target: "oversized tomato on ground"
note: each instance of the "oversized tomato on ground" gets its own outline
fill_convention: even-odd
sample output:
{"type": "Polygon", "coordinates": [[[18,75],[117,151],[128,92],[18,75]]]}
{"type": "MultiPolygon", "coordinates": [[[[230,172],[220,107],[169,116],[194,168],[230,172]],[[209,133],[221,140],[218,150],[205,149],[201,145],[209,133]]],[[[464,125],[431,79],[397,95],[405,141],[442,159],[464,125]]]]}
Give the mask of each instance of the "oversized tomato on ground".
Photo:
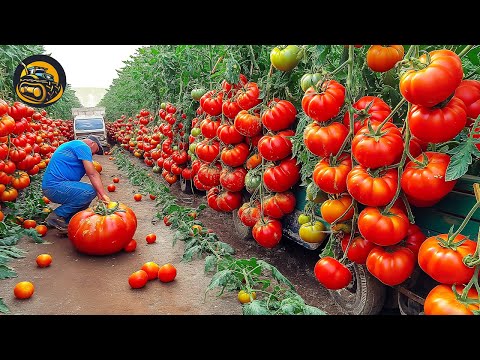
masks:
{"type": "Polygon", "coordinates": [[[168,263],[161,266],[158,271],[158,279],[162,282],[169,282],[173,281],[176,277],[177,273],[175,266],[170,263],[168,263]]]}
{"type": "Polygon", "coordinates": [[[123,203],[111,202],[107,205],[101,203],[94,208],[89,208],[75,214],[71,219],[68,225],[68,237],[76,249],[80,252],[92,255],[103,255],[115,253],[123,249],[133,237],[137,227],[137,219],[135,213],[123,203]]]}

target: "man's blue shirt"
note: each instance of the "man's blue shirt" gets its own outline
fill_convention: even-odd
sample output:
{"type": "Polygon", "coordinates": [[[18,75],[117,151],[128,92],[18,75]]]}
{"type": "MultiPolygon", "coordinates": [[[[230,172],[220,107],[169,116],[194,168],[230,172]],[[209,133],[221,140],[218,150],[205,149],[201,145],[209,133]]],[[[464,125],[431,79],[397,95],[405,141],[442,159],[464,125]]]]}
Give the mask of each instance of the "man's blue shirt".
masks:
{"type": "Polygon", "coordinates": [[[91,150],[89,146],[84,142],[80,140],[72,140],[59,146],[53,154],[49,162],[43,177],[42,184],[44,188],[57,186],[61,181],[79,181],[86,174],[82,160],[86,160],[93,161],[91,150]]]}

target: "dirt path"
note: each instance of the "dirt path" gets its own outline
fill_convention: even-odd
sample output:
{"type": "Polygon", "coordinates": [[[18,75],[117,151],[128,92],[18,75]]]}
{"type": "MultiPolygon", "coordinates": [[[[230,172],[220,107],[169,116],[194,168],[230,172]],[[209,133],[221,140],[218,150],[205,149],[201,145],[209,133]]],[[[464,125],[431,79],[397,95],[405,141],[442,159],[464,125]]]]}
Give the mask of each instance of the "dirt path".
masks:
{"type": "Polygon", "coordinates": [[[26,257],[9,263],[16,271],[19,277],[0,280],[0,295],[13,314],[44,315],[58,314],[63,315],[104,314],[129,315],[140,314],[167,315],[171,314],[224,315],[243,314],[235,293],[227,293],[220,298],[216,297],[214,292],[210,292],[204,302],[204,293],[212,277],[204,274],[204,261],[200,259],[185,263],[180,261],[183,253],[183,244],[179,243],[172,247],[172,232],[161,221],[152,226],[151,220],[156,212],[155,202],[145,197],[139,202],[134,201],[133,196],[136,190],[117,169],[113,161],[109,161],[107,156],[93,156],[103,167],[101,174],[104,185],[112,184],[111,177],[118,176],[120,180],[111,196],[112,200],[122,202],[131,207],[137,216],[138,226],[135,235],[137,242],[137,250],[131,253],[122,252],[114,255],[98,257],[83,255],[77,252],[67,237],[58,237],[56,230],[50,230],[45,237],[46,244],[36,244],[28,239],[22,239],[17,246],[27,251],[26,257]],[[128,283],[128,276],[149,261],[153,261],[160,265],[170,262],[177,268],[177,277],[172,283],[162,283],[157,280],[149,281],[143,289],[131,289],[128,283]],[[31,281],[35,287],[35,293],[29,300],[18,300],[14,298],[13,291],[15,284],[20,281],[31,281]],[[45,268],[38,268],[34,259],[41,253],[49,253],[53,258],[52,266],[45,268]],[[148,245],[145,238],[148,233],[155,233],[158,241],[148,245]]]}

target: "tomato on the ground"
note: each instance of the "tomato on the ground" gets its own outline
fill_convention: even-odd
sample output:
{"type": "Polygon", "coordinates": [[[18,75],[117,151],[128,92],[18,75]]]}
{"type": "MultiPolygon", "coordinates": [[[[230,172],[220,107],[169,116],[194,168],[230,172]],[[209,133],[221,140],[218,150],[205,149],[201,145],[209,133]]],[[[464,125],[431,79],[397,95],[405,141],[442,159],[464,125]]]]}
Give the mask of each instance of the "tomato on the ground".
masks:
{"type": "Polygon", "coordinates": [[[150,261],[151,262],[147,262],[142,265],[141,270],[143,270],[147,273],[148,277],[148,280],[152,280],[157,278],[158,277],[159,265],[154,262],[150,261]]]}
{"type": "Polygon", "coordinates": [[[176,276],[177,272],[175,266],[170,263],[167,263],[160,267],[158,273],[158,279],[162,282],[170,282],[174,280],[176,276]]]}
{"type": "Polygon", "coordinates": [[[18,299],[27,299],[31,297],[33,295],[34,291],[34,286],[31,282],[27,281],[24,281],[17,283],[14,288],[14,296],[18,299]]]}
{"type": "Polygon", "coordinates": [[[49,254],[41,254],[37,256],[36,261],[37,265],[40,267],[47,267],[51,264],[52,260],[52,256],[49,254]]]}
{"type": "Polygon", "coordinates": [[[124,251],[127,252],[131,252],[135,251],[137,244],[136,240],[134,239],[133,239],[125,246],[124,251]]]}
{"type": "Polygon", "coordinates": [[[135,194],[134,195],[134,200],[137,201],[141,201],[142,199],[142,194],[137,193],[135,194]]]}
{"type": "Polygon", "coordinates": [[[146,242],[149,244],[151,244],[155,242],[156,240],[156,234],[152,233],[151,233],[146,236],[146,242]]]}
{"type": "Polygon", "coordinates": [[[128,279],[129,284],[132,288],[136,289],[144,287],[148,281],[148,275],[146,271],[142,270],[138,270],[131,274],[128,279]]]}

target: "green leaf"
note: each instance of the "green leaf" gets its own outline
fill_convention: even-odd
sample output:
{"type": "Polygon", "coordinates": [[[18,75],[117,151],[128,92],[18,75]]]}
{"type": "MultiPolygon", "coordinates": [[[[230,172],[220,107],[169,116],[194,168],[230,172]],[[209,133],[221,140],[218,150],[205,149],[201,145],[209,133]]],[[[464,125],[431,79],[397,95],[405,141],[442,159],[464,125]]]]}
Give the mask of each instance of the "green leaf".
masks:
{"type": "Polygon", "coordinates": [[[5,265],[0,265],[0,279],[12,278],[17,276],[17,273],[11,268],[5,265]]]}
{"type": "Polygon", "coordinates": [[[276,267],[270,264],[269,264],[262,260],[258,260],[258,263],[263,269],[270,270],[274,279],[275,279],[280,283],[286,284],[288,286],[292,289],[295,289],[294,285],[284,276],[281,273],[276,267]]]}
{"type": "Polygon", "coordinates": [[[182,260],[187,261],[191,261],[195,255],[196,255],[200,256],[202,251],[201,252],[202,248],[200,245],[196,245],[185,251],[182,257],[182,260]]]}
{"type": "Polygon", "coordinates": [[[10,310],[9,309],[5,304],[2,297],[1,299],[0,297],[0,312],[5,314],[10,313],[10,310]]]}
{"type": "Polygon", "coordinates": [[[271,314],[266,306],[265,302],[257,300],[254,300],[254,301],[247,303],[243,305],[243,314],[246,315],[271,315],[271,314]]]}
{"type": "Polygon", "coordinates": [[[215,268],[217,264],[217,257],[214,255],[210,255],[205,258],[205,260],[204,271],[207,272],[213,271],[215,268]]]}
{"type": "Polygon", "coordinates": [[[229,278],[233,276],[233,271],[228,269],[217,272],[212,278],[211,281],[206,290],[207,291],[212,289],[216,287],[219,287],[223,286],[228,282],[229,278]]]}
{"type": "Polygon", "coordinates": [[[469,166],[472,162],[472,155],[476,153],[477,148],[471,138],[468,138],[467,140],[456,147],[450,150],[449,149],[449,154],[454,154],[451,158],[446,172],[445,181],[450,181],[455,180],[466,174],[468,170],[469,166]]]}
{"type": "Polygon", "coordinates": [[[216,242],[216,243],[219,249],[223,250],[223,252],[229,254],[233,254],[235,253],[235,249],[233,247],[226,243],[219,241],[216,242]]]}
{"type": "Polygon", "coordinates": [[[18,243],[19,237],[18,235],[10,235],[12,236],[8,236],[0,240],[0,245],[11,246],[9,245],[14,245],[18,243]]]}
{"type": "Polygon", "coordinates": [[[308,305],[305,305],[304,308],[304,314],[307,315],[326,315],[326,313],[320,309],[316,307],[308,305]]]}

